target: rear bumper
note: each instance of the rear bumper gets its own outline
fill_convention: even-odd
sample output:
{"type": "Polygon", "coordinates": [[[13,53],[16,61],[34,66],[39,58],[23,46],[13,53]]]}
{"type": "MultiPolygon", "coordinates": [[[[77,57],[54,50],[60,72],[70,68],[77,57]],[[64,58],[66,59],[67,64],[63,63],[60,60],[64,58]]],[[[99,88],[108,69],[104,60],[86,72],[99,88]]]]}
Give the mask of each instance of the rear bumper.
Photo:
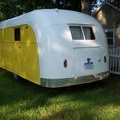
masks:
{"type": "Polygon", "coordinates": [[[109,74],[109,71],[105,71],[107,72],[104,72],[97,74],[85,76],[82,76],[77,78],[73,78],[59,79],[46,79],[42,78],[41,81],[41,86],[53,88],[62,87],[68,86],[81,84],[88,83],[96,81],[102,80],[106,78],[108,78],[109,74]]]}

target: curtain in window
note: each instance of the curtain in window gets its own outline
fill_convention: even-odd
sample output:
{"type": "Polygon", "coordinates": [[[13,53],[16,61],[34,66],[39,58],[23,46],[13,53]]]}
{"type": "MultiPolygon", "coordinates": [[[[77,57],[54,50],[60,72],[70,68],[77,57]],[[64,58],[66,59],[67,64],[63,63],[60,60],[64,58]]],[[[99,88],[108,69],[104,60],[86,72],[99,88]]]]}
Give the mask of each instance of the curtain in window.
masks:
{"type": "Polygon", "coordinates": [[[77,26],[70,26],[70,30],[72,35],[72,39],[75,40],[83,40],[83,36],[82,32],[81,27],[77,26]]]}
{"type": "Polygon", "coordinates": [[[90,27],[83,27],[84,35],[85,35],[85,39],[89,40],[87,39],[89,39],[90,41],[91,37],[90,27]]]}

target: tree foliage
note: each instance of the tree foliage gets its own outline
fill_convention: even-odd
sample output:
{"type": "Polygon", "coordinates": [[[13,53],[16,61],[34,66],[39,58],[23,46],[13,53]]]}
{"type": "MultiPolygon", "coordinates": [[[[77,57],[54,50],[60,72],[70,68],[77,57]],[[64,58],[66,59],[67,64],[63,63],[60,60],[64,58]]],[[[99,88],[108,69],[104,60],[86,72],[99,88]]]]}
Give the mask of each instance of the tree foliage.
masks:
{"type": "Polygon", "coordinates": [[[9,18],[17,16],[27,12],[31,11],[35,9],[45,8],[49,8],[53,7],[53,3],[52,0],[47,0],[47,2],[43,0],[36,0],[32,1],[28,0],[8,0],[10,1],[6,0],[1,0],[0,3],[0,20],[4,20],[9,18]]]}
{"type": "Polygon", "coordinates": [[[10,1],[6,0],[1,0],[0,5],[0,13],[1,11],[0,15],[1,19],[0,17],[1,20],[7,18],[14,16],[16,16],[18,13],[18,6],[15,0],[8,0],[10,1]]]}
{"type": "Polygon", "coordinates": [[[65,9],[73,10],[80,11],[81,11],[81,0],[54,0],[54,4],[56,8],[65,9]]]}
{"type": "Polygon", "coordinates": [[[9,18],[17,16],[30,11],[37,9],[48,8],[52,8],[67,9],[72,10],[81,11],[81,1],[89,1],[91,2],[96,0],[46,0],[48,1],[44,0],[32,0],[34,1],[26,0],[8,0],[10,1],[6,0],[0,0],[0,20],[4,20],[9,18]]]}
{"type": "Polygon", "coordinates": [[[120,8],[120,1],[118,0],[106,0],[109,2],[114,6],[118,8],[119,10],[120,8]]]}
{"type": "Polygon", "coordinates": [[[31,11],[35,9],[45,8],[49,8],[53,7],[53,3],[52,0],[47,0],[47,2],[43,0],[36,0],[32,1],[28,0],[8,0],[10,1],[6,0],[1,0],[0,3],[0,20],[8,19],[9,18],[20,15],[21,14],[31,11]]]}
{"type": "MultiPolygon", "coordinates": [[[[17,16],[22,14],[36,9],[49,8],[53,8],[66,9],[80,11],[82,10],[81,2],[85,1],[90,3],[88,4],[91,4],[92,2],[96,3],[98,1],[96,0],[30,0],[32,1],[28,0],[0,0],[0,21],[13,17],[17,16]]],[[[110,0],[108,1],[113,3],[111,4],[115,4],[114,5],[119,7],[120,3],[116,0],[110,0]],[[113,1],[115,2],[112,2],[113,1]]]]}

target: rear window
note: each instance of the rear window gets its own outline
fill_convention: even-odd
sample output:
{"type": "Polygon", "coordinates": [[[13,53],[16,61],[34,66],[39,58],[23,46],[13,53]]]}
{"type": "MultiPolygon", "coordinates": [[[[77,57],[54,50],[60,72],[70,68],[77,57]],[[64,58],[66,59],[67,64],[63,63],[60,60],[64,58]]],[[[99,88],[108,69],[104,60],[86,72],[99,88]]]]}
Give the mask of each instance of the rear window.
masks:
{"type": "Polygon", "coordinates": [[[71,33],[72,39],[75,40],[95,40],[95,35],[94,34],[93,27],[83,26],[69,26],[71,33]]]}
{"type": "Polygon", "coordinates": [[[81,27],[77,26],[70,26],[70,30],[72,35],[72,39],[77,40],[83,40],[84,39],[83,36],[81,27]]]}
{"type": "Polygon", "coordinates": [[[92,27],[83,27],[84,35],[86,40],[95,40],[95,38],[92,27]]]}

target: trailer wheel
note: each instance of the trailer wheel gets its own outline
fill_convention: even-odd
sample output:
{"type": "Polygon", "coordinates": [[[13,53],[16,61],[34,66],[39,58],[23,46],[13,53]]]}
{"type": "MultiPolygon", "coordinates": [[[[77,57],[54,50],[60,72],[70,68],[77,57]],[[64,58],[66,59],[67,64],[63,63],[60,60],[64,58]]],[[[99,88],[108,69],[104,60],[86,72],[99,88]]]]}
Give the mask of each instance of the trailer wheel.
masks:
{"type": "Polygon", "coordinates": [[[21,77],[16,74],[14,74],[14,78],[17,80],[23,79],[21,77]]]}
{"type": "Polygon", "coordinates": [[[17,74],[13,74],[15,79],[18,80],[18,75],[17,74]]]}

